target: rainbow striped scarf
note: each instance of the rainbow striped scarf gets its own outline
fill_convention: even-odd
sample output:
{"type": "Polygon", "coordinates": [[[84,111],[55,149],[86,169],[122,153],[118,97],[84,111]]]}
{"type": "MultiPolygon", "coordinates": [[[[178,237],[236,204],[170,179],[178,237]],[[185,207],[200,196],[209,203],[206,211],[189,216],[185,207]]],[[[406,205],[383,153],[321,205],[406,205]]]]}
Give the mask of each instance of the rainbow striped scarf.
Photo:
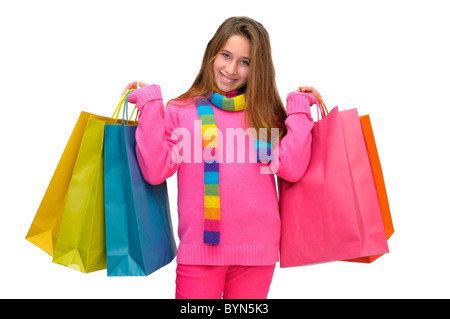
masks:
{"type": "MultiPolygon", "coordinates": [[[[220,242],[220,220],[221,216],[219,188],[219,141],[217,140],[218,132],[214,111],[212,104],[221,109],[229,111],[241,111],[245,109],[245,96],[240,90],[225,93],[223,92],[215,92],[210,94],[205,98],[200,98],[195,101],[199,117],[202,122],[202,130],[204,165],[204,233],[203,240],[205,244],[218,245],[220,242]]],[[[255,138],[255,146],[258,162],[270,160],[272,155],[271,148],[271,144],[255,138]],[[262,156],[259,154],[265,154],[269,156],[262,156]]]]}

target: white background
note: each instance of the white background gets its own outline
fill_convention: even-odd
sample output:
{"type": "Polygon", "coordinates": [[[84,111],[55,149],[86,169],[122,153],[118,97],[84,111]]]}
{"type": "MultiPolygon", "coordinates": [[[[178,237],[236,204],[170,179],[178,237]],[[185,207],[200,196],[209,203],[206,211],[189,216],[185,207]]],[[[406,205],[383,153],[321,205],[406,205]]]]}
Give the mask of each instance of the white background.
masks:
{"type": "MultiPolygon", "coordinates": [[[[382,164],[396,232],[389,241],[391,253],[369,265],[341,262],[276,270],[268,298],[450,298],[450,239],[448,123],[450,60],[448,6],[447,1],[399,1],[264,1],[131,1],[102,0],[54,1],[16,1],[0,2],[0,80],[2,120],[1,129],[0,298],[174,298],[176,261],[147,277],[131,278],[108,278],[105,271],[83,274],[51,262],[51,257],[24,239],[79,114],[82,110],[107,116],[111,115],[126,84],[134,79],[161,84],[165,101],[186,91],[197,74],[205,47],[219,25],[230,16],[245,15],[260,21],[270,33],[279,90],[283,99],[300,85],[312,85],[321,92],[328,107],[339,105],[340,109],[358,108],[360,114],[370,114],[382,164]]],[[[169,178],[173,223],[177,226],[176,203],[176,177],[169,178]]]]}

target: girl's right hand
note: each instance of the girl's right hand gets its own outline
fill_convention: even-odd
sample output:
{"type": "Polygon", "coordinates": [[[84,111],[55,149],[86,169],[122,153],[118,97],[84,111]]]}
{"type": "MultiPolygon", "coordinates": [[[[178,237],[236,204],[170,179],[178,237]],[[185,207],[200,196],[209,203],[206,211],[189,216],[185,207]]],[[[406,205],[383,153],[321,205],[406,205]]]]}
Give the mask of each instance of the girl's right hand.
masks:
{"type": "Polygon", "coordinates": [[[140,81],[139,82],[139,83],[136,81],[133,82],[129,83],[125,88],[122,93],[123,96],[127,91],[128,91],[132,89],[138,89],[138,83],[140,88],[150,85],[144,82],[140,81]]]}

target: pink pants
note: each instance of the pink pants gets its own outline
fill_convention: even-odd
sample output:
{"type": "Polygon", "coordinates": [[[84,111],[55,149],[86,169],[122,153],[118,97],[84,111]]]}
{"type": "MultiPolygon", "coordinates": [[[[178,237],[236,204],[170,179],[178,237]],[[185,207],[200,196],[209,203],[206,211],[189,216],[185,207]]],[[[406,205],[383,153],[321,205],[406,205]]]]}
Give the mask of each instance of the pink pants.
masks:
{"type": "Polygon", "coordinates": [[[176,299],[219,299],[223,297],[225,299],[266,299],[273,276],[275,265],[265,266],[216,266],[190,265],[178,264],[176,271],[176,299]]]}

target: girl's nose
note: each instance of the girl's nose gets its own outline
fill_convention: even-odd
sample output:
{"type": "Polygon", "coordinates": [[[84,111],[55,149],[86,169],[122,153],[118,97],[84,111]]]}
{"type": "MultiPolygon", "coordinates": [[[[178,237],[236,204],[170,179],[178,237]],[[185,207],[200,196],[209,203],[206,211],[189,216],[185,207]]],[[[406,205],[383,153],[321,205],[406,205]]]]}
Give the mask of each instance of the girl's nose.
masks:
{"type": "Polygon", "coordinates": [[[227,65],[226,70],[229,75],[235,75],[237,72],[237,63],[234,61],[232,61],[227,65]]]}

